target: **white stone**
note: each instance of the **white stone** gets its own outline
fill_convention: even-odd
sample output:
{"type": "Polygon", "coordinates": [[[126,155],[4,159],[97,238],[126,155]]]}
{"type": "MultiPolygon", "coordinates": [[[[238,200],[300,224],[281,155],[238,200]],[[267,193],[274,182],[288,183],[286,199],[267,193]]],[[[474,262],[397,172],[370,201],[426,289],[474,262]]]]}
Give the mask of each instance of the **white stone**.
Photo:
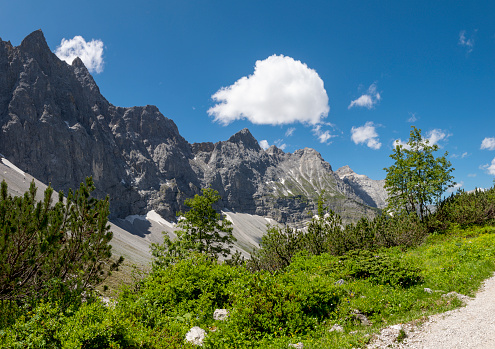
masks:
{"type": "Polygon", "coordinates": [[[186,335],[185,339],[186,341],[195,345],[202,346],[206,335],[206,331],[201,328],[197,326],[191,328],[189,332],[186,335]]]}
{"type": "Polygon", "coordinates": [[[229,313],[227,309],[217,309],[214,311],[213,318],[215,320],[223,321],[227,319],[229,315],[229,313]]]}

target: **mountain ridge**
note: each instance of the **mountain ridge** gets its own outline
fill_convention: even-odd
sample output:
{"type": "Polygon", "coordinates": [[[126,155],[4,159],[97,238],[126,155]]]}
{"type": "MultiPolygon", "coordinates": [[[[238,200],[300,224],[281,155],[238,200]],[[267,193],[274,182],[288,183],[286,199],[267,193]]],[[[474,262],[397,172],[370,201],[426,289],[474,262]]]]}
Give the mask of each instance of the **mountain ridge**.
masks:
{"type": "Polygon", "coordinates": [[[26,172],[64,192],[79,185],[87,175],[93,176],[99,198],[110,194],[112,218],[142,214],[154,210],[167,219],[174,219],[176,211],[185,209],[183,202],[187,198],[199,193],[201,188],[210,186],[219,191],[222,199],[217,208],[270,217],[279,222],[298,222],[309,218],[308,212],[315,209],[316,198],[324,190],[329,207],[349,220],[364,216],[372,217],[377,213],[376,208],[368,207],[355,188],[340,178],[315,149],[306,148],[287,153],[273,146],[264,151],[248,129],[243,129],[224,141],[189,144],[181,135],[175,123],[164,115],[153,105],[126,108],[115,106],[104,98],[93,78],[80,59],[76,58],[70,65],[60,60],[50,50],[40,29],[30,34],[15,48],[9,42],[0,41],[0,152],[26,172]]]}

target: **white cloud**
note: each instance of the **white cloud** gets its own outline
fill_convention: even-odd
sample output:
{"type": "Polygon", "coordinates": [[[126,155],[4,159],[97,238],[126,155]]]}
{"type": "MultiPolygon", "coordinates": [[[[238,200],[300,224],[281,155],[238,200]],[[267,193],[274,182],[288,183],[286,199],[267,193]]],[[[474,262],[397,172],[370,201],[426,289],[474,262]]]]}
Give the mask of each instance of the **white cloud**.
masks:
{"type": "Polygon", "coordinates": [[[300,122],[314,125],[322,121],[329,113],[328,97],[322,80],[315,70],[309,68],[306,64],[287,56],[273,55],[264,60],[258,60],[255,65],[254,73],[247,77],[243,77],[230,86],[222,88],[211,97],[217,104],[208,110],[208,114],[214,117],[214,121],[226,125],[236,120],[246,119],[255,124],[265,124],[276,125],[300,122]]]}
{"type": "MultiPolygon", "coordinates": [[[[429,146],[436,144],[441,141],[446,139],[452,135],[440,129],[434,129],[426,133],[426,138],[424,138],[423,137],[423,141],[426,139],[429,141],[429,146]]],[[[406,144],[408,143],[401,140],[402,139],[398,139],[393,141],[392,146],[394,148],[399,145],[402,145],[403,148],[408,150],[411,149],[409,145],[406,144]]],[[[465,153],[463,153],[461,157],[464,157],[468,155],[466,151],[465,153]]],[[[460,156],[455,154],[451,157],[457,158],[456,157],[460,156]]]]}
{"type": "Polygon", "coordinates": [[[382,99],[378,91],[377,93],[377,88],[376,83],[373,83],[368,89],[367,93],[362,95],[358,98],[355,100],[351,101],[350,105],[348,106],[348,110],[349,109],[355,106],[362,107],[366,107],[367,109],[371,109],[382,99]]]}
{"type": "Polygon", "coordinates": [[[445,140],[449,137],[451,136],[451,135],[440,129],[434,129],[426,133],[426,135],[430,145],[438,144],[439,141],[445,140]]]}
{"type": "Polygon", "coordinates": [[[320,143],[323,143],[330,144],[329,140],[334,137],[336,137],[336,136],[331,134],[329,130],[324,131],[321,129],[321,125],[317,125],[312,129],[313,135],[314,133],[317,137],[320,143]]]}
{"type": "Polygon", "coordinates": [[[72,39],[67,40],[63,38],[60,45],[56,49],[55,53],[59,59],[66,61],[68,64],[72,64],[73,60],[78,57],[82,60],[87,69],[91,72],[102,73],[104,64],[103,55],[103,51],[104,45],[102,41],[94,39],[87,43],[84,38],[80,36],[76,36],[72,39]]]}
{"type": "Polygon", "coordinates": [[[495,138],[489,138],[487,137],[482,141],[480,149],[495,150],[495,138]]]}
{"type": "Polygon", "coordinates": [[[466,175],[469,177],[475,177],[478,175],[476,174],[471,174],[473,173],[466,175]]]}
{"type": "Polygon", "coordinates": [[[287,130],[285,134],[286,137],[288,137],[292,136],[294,132],[297,129],[293,127],[292,127],[288,129],[287,130]]]}
{"type": "Polygon", "coordinates": [[[274,142],[279,149],[284,150],[287,146],[284,142],[283,144],[283,139],[279,139],[274,142]]]}
{"type": "Polygon", "coordinates": [[[486,170],[488,174],[495,175],[495,158],[494,158],[489,166],[489,164],[487,164],[480,167],[480,168],[486,170]]]}
{"type": "Polygon", "coordinates": [[[466,38],[466,30],[462,30],[459,34],[459,39],[458,44],[467,48],[467,53],[469,53],[473,51],[474,45],[474,37],[472,34],[470,38],[466,38]]]}
{"type": "Polygon", "coordinates": [[[415,113],[410,113],[409,112],[410,116],[407,121],[411,123],[415,122],[419,119],[417,118],[415,113]]]}
{"type": "Polygon", "coordinates": [[[267,140],[261,140],[259,143],[260,147],[265,150],[269,148],[270,146],[267,140]]]}
{"type": "Polygon", "coordinates": [[[465,152],[460,155],[458,154],[453,154],[452,153],[451,158],[460,158],[462,159],[470,155],[468,152],[465,152]]]}
{"type": "Polygon", "coordinates": [[[352,127],[351,132],[351,137],[352,141],[356,144],[362,144],[360,143],[366,144],[369,148],[377,150],[380,149],[381,145],[382,145],[379,141],[378,135],[375,129],[373,122],[366,122],[365,126],[356,127],[352,127]]]}
{"type": "Polygon", "coordinates": [[[402,146],[404,150],[405,149],[409,150],[411,149],[407,142],[404,142],[400,139],[398,139],[393,141],[392,146],[394,149],[398,146],[402,146]]]}
{"type": "Polygon", "coordinates": [[[464,183],[462,180],[461,182],[456,184],[452,187],[447,189],[447,193],[451,193],[455,192],[462,187],[463,187],[464,183]]]}

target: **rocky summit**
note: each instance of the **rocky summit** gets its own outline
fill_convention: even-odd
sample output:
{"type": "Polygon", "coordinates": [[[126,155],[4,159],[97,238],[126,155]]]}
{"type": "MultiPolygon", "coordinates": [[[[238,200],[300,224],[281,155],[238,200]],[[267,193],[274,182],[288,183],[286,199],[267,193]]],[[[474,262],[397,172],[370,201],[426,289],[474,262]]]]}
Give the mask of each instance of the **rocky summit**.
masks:
{"type": "Polygon", "coordinates": [[[40,29],[39,30],[29,34],[17,48],[0,38],[0,153],[22,170],[64,192],[79,186],[86,176],[93,176],[99,197],[111,196],[111,217],[125,217],[131,215],[142,215],[154,210],[167,219],[173,219],[177,211],[183,209],[184,200],[200,192],[201,188],[211,186],[223,196],[218,208],[232,211],[271,217],[279,222],[297,222],[308,218],[308,212],[315,210],[316,197],[324,191],[329,206],[349,221],[362,216],[374,216],[379,208],[383,207],[383,183],[369,179],[336,173],[317,151],[307,148],[287,154],[274,146],[264,151],[248,129],[241,130],[227,140],[214,143],[189,143],[181,136],[175,123],[161,114],[155,106],[125,108],[114,106],[102,96],[93,78],[78,57],[69,65],[57,58],[50,50],[40,29]]]}

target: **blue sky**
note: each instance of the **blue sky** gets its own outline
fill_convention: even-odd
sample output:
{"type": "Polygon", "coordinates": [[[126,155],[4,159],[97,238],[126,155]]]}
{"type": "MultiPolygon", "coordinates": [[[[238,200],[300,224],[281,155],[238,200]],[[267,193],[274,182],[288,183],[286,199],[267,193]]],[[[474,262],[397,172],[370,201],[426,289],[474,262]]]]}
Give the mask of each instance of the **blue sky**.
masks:
{"type": "Polygon", "coordinates": [[[191,143],[225,140],[246,126],[264,146],[275,144],[289,152],[306,147],[315,148],[335,169],[348,164],[355,172],[382,180],[386,174],[383,168],[391,165],[392,144],[395,139],[407,140],[411,125],[421,128],[424,135],[437,143],[452,163],[456,181],[466,190],[492,186],[495,173],[495,2],[491,1],[186,1],[89,1],[81,2],[0,0],[0,37],[18,46],[26,35],[41,27],[51,49],[62,57],[79,45],[90,67],[103,95],[112,103],[119,106],[155,104],[165,116],[174,120],[183,136],[191,143]]]}

